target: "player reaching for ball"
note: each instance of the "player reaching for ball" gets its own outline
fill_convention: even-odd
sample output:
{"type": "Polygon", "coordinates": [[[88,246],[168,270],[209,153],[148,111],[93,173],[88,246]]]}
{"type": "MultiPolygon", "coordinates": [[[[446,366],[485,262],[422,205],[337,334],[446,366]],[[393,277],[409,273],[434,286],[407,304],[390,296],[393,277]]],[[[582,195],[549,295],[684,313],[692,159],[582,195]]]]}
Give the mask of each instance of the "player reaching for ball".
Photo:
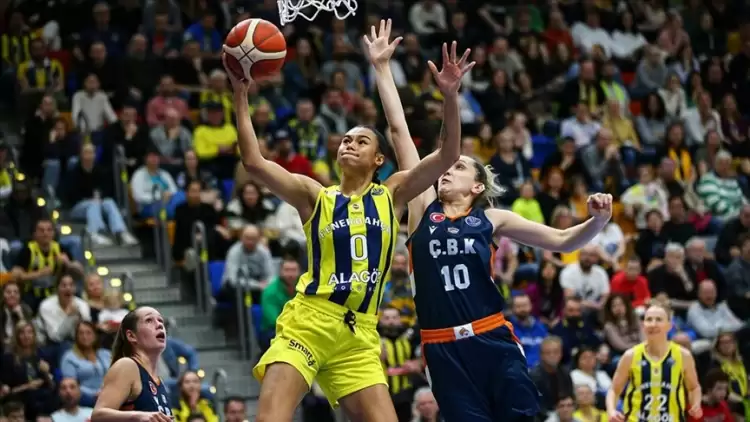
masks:
{"type": "Polygon", "coordinates": [[[690,407],[688,412],[693,418],[700,419],[702,415],[701,401],[702,395],[692,354],[677,344],[668,340],[667,335],[672,326],[672,313],[668,306],[658,303],[650,306],[645,312],[643,324],[646,337],[646,341],[626,351],[621,358],[614,375],[611,389],[607,392],[606,406],[610,422],[680,422],[686,420],[686,397],[690,407]],[[617,401],[627,385],[623,406],[623,412],[617,411],[617,401]]]}
{"type": "MultiPolygon", "coordinates": [[[[296,297],[286,304],[277,322],[276,337],[253,371],[261,383],[257,422],[291,422],[294,410],[315,379],[332,404],[339,402],[351,419],[373,422],[395,422],[397,418],[389,394],[380,356],[380,340],[376,329],[377,314],[394,250],[400,216],[410,200],[433,184],[459,157],[458,116],[453,114],[444,122],[451,134],[438,149],[408,171],[398,172],[381,184],[376,178],[376,170],[383,164],[388,144],[384,137],[372,128],[359,126],[347,131],[337,151],[337,160],[342,172],[340,185],[327,187],[308,177],[291,173],[262,157],[249,114],[247,95],[248,82],[237,78],[235,72],[228,72],[233,87],[241,156],[248,173],[298,210],[306,232],[309,269],[298,281],[296,297]]],[[[446,97],[445,108],[458,109],[456,92],[461,78],[472,65],[466,65],[465,58],[443,62],[443,72],[436,74],[436,83],[446,97]]],[[[381,54],[390,56],[398,43],[397,39],[392,43],[380,43],[381,54]]],[[[392,24],[381,21],[380,31],[387,41],[392,24]]]]}
{"type": "MultiPolygon", "coordinates": [[[[588,197],[589,220],[566,230],[559,230],[529,221],[509,211],[483,207],[481,202],[498,194],[500,190],[491,171],[471,157],[462,156],[438,179],[437,190],[431,186],[408,204],[409,246],[417,315],[420,324],[424,355],[433,391],[440,407],[441,416],[448,422],[532,421],[539,410],[539,394],[528,374],[526,360],[510,325],[503,316],[504,301],[494,282],[492,273],[494,244],[500,237],[508,237],[520,243],[553,251],[573,251],[588,243],[607,223],[611,216],[612,196],[607,194],[595,194],[588,197]]],[[[379,53],[378,45],[389,43],[382,36],[368,44],[370,58],[375,67],[377,84],[392,133],[397,160],[404,170],[416,168],[420,159],[409,134],[388,63],[390,55],[379,53]]],[[[458,119],[457,101],[446,96],[444,121],[458,119]]],[[[445,127],[446,139],[460,137],[460,127],[445,127]]],[[[443,62],[454,61],[456,46],[454,42],[450,54],[444,47],[443,62]]],[[[437,72],[435,65],[429,64],[433,74],[437,72]]],[[[438,76],[452,70],[444,68],[438,76]]],[[[457,89],[449,95],[458,95],[457,89]]]]}

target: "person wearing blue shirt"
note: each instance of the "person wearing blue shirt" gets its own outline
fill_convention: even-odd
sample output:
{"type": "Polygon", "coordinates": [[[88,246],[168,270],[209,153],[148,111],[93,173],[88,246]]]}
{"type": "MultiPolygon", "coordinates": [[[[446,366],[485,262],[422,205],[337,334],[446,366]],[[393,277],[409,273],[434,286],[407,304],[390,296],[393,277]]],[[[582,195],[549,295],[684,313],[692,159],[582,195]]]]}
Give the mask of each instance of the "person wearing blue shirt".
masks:
{"type": "MultiPolygon", "coordinates": [[[[160,372],[159,376],[167,389],[172,396],[178,396],[179,392],[177,387],[179,376],[186,371],[197,372],[200,368],[198,358],[198,354],[195,348],[180,340],[168,335],[166,346],[161,356],[161,361],[158,367],[160,372]],[[181,358],[184,359],[184,363],[180,362],[181,358]]],[[[212,397],[210,390],[210,386],[206,384],[202,384],[201,389],[201,397],[208,398],[212,397]]]]}
{"type": "Polygon", "coordinates": [[[184,34],[184,41],[188,41],[192,40],[198,42],[203,53],[218,53],[222,50],[223,41],[221,35],[216,27],[216,17],[213,11],[205,11],[201,20],[188,27],[184,34]]]}
{"type": "Polygon", "coordinates": [[[550,330],[550,333],[561,338],[563,343],[563,362],[568,364],[571,360],[573,349],[584,345],[592,348],[596,348],[602,343],[601,339],[597,336],[592,326],[582,318],[581,300],[576,297],[568,297],[565,302],[561,321],[550,330]]]}
{"type": "Polygon", "coordinates": [[[513,315],[508,319],[513,325],[515,334],[523,347],[529,368],[539,363],[541,356],[541,345],[544,339],[548,335],[548,331],[544,324],[532,315],[532,305],[529,296],[522,294],[513,297],[512,302],[512,309],[513,315]]]}

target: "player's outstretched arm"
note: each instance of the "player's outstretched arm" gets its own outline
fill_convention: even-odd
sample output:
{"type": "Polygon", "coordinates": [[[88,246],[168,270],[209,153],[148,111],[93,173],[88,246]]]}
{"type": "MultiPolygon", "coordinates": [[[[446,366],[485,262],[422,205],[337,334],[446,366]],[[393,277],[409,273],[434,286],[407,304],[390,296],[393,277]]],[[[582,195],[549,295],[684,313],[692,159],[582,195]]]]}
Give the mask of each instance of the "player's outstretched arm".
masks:
{"type": "Polygon", "coordinates": [[[461,78],[476,64],[467,62],[470,51],[468,49],[460,59],[456,55],[457,43],[453,41],[449,56],[447,43],[443,45],[443,67],[439,72],[436,66],[431,60],[428,65],[444,98],[444,121],[446,137],[438,149],[419,162],[416,167],[396,174],[389,179],[385,184],[393,184],[394,200],[397,206],[403,206],[432,186],[438,178],[454,164],[460,156],[460,141],[461,133],[458,95],[461,78]]]}
{"type": "Polygon", "coordinates": [[[588,197],[588,206],[590,218],[584,222],[564,230],[556,229],[545,225],[530,221],[510,211],[497,209],[487,210],[487,216],[493,223],[495,227],[495,237],[507,236],[517,242],[530,246],[540,248],[554,252],[572,252],[589,243],[603,228],[610,220],[612,213],[612,196],[608,194],[597,193],[588,197]]]}
{"type": "Polygon", "coordinates": [[[390,67],[390,60],[396,48],[403,38],[399,37],[390,42],[392,23],[391,19],[380,21],[380,26],[378,30],[372,25],[370,35],[364,35],[363,37],[368,57],[375,70],[377,87],[391,134],[392,141],[399,170],[407,170],[416,166],[421,159],[410,135],[402,103],[390,67]]]}
{"type": "Polygon", "coordinates": [[[612,382],[611,388],[607,392],[605,403],[610,422],[624,422],[624,415],[617,410],[617,404],[620,396],[628,381],[629,371],[632,361],[633,353],[632,349],[628,349],[623,355],[618,363],[612,382]]]}
{"type": "Polygon", "coordinates": [[[140,383],[139,372],[137,365],[132,359],[122,358],[115,362],[109,369],[105,375],[100,393],[97,399],[91,418],[91,422],[143,422],[147,421],[166,422],[173,420],[169,416],[159,413],[153,413],[134,411],[123,411],[119,410],[128,399],[133,391],[133,386],[140,383]]]}
{"type": "Polygon", "coordinates": [[[318,193],[322,188],[321,184],[307,176],[291,173],[276,163],[266,159],[262,156],[257,137],[253,127],[250,115],[247,95],[248,81],[238,80],[228,68],[227,73],[234,91],[234,104],[237,122],[238,142],[242,162],[251,177],[258,180],[267,186],[277,196],[297,209],[303,222],[307,220],[313,209],[318,193]]]}

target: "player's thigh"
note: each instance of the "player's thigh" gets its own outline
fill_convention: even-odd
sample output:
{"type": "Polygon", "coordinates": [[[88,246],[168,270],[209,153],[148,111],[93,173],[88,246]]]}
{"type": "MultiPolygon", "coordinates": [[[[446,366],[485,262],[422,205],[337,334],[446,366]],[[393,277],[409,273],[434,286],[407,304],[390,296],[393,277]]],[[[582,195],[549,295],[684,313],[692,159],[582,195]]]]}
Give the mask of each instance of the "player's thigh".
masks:
{"type": "Polygon", "coordinates": [[[485,370],[474,374],[473,368],[465,365],[469,361],[461,355],[470,351],[466,350],[466,341],[462,346],[455,343],[445,344],[429,344],[422,346],[432,391],[440,409],[440,414],[446,422],[461,422],[465,421],[492,422],[490,405],[487,396],[487,390],[491,388],[491,382],[485,370]]]}
{"type": "Polygon", "coordinates": [[[296,408],[309,388],[306,380],[296,367],[284,362],[276,362],[269,365],[265,370],[265,375],[261,385],[256,422],[291,422],[296,408]]]}
{"type": "Polygon", "coordinates": [[[540,411],[540,403],[541,395],[529,374],[526,359],[518,344],[513,341],[500,340],[490,348],[490,354],[499,357],[494,360],[495,364],[489,369],[495,381],[492,390],[493,395],[492,404],[492,412],[495,419],[511,421],[518,420],[524,420],[528,417],[532,417],[540,411]]]}
{"type": "Polygon", "coordinates": [[[317,380],[321,388],[329,399],[332,405],[341,404],[348,416],[355,421],[378,422],[389,422],[398,420],[388,391],[387,382],[380,359],[380,340],[375,327],[358,327],[355,334],[345,333],[341,336],[351,336],[340,340],[339,344],[319,372],[317,380]]]}

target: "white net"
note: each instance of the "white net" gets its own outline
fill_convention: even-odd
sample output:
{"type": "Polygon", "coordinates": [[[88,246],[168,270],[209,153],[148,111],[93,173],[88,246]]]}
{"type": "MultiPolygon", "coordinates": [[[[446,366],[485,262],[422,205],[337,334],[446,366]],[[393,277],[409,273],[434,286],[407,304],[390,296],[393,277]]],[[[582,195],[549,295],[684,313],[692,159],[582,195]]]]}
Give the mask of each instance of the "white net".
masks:
{"type": "Polygon", "coordinates": [[[333,12],[337,19],[343,20],[355,13],[358,5],[356,0],[277,0],[282,25],[289,23],[296,19],[297,17],[301,17],[309,21],[313,21],[321,11],[333,12]]]}

